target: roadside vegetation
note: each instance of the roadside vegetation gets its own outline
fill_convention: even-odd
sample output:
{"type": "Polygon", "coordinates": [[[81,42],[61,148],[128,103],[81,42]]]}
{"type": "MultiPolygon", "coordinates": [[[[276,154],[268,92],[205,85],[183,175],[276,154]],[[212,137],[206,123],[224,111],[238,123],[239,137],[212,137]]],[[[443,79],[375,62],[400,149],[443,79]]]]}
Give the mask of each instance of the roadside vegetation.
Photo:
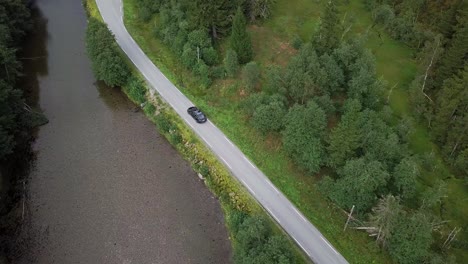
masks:
{"type": "MultiPolygon", "coordinates": [[[[402,263],[445,263],[466,260],[466,218],[468,213],[464,204],[468,196],[466,188],[463,150],[466,146],[464,110],[466,94],[463,75],[455,73],[466,65],[466,45],[462,45],[466,21],[458,1],[436,4],[423,1],[336,1],[329,4],[310,1],[244,1],[212,1],[218,8],[208,9],[202,1],[174,1],[164,4],[156,1],[126,0],[124,6],[126,27],[146,53],[182,91],[201,107],[215,122],[316,225],[351,263],[388,262],[388,253],[394,261],[402,263]],[[431,79],[424,87],[424,77],[434,53],[441,59],[442,43],[448,52],[452,46],[456,66],[449,66],[454,76],[445,92],[458,91],[432,104],[429,113],[440,113],[442,136],[438,136],[422,122],[411,100],[427,98],[424,92],[435,102],[437,91],[429,95],[431,79]],[[215,47],[219,60],[201,72],[196,65],[183,62],[200,63],[199,46],[192,46],[192,56],[177,47],[189,47],[191,33],[205,31],[205,47],[215,47]],[[444,41],[433,41],[438,32],[430,33],[439,13],[445,17],[446,26],[453,35],[444,41]],[[368,231],[341,231],[347,216],[342,209],[348,212],[355,205],[353,227],[368,231]],[[453,110],[449,115],[455,123],[448,122],[447,111],[433,109],[437,106],[453,110]],[[451,143],[448,151],[439,148],[435,142],[443,146],[449,137],[451,143]],[[250,46],[253,54],[250,60],[243,59],[250,46]],[[459,124],[454,131],[446,128],[459,124]],[[378,243],[371,243],[368,234],[378,243]],[[236,8],[241,5],[241,16],[236,8]],[[238,25],[245,24],[243,32],[238,25]]],[[[435,67],[429,67],[429,74],[439,76],[435,67]]]]}
{"type": "Polygon", "coordinates": [[[86,38],[88,53],[93,65],[93,70],[97,78],[112,86],[119,86],[135,104],[140,105],[147,116],[156,126],[159,131],[192,165],[209,188],[219,199],[225,215],[226,222],[234,249],[234,259],[236,263],[305,263],[302,253],[298,250],[280,229],[266,215],[248,193],[229,173],[226,169],[185,124],[180,118],[154,91],[150,91],[137,70],[132,67],[130,62],[123,57],[110,32],[102,21],[95,4],[94,0],[84,0],[84,4],[89,18],[86,38]],[[104,58],[99,54],[106,54],[113,59],[104,58]]]}

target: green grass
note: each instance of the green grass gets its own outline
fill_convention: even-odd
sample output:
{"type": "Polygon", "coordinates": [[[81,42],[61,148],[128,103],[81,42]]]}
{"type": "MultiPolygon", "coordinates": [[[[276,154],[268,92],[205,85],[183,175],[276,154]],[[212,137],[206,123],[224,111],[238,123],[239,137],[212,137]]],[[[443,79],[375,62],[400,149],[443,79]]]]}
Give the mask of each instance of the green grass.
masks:
{"type": "Polygon", "coordinates": [[[345,219],[345,214],[340,210],[334,207],[318,193],[315,184],[317,180],[313,177],[309,177],[296,169],[278,145],[278,138],[273,136],[264,141],[262,135],[251,129],[246,119],[237,109],[237,104],[242,96],[234,86],[239,84],[234,80],[225,80],[217,81],[208,91],[200,88],[198,80],[191,73],[181,66],[176,56],[164,45],[152,36],[152,22],[147,24],[141,23],[135,18],[135,0],[126,0],[124,5],[125,21],[127,28],[139,45],[168,78],[172,81],[195,103],[203,109],[214,122],[274,183],[325,235],[330,242],[352,263],[389,263],[387,255],[380,253],[376,245],[370,241],[364,233],[352,231],[342,232],[345,219]]]}
{"type": "MultiPolygon", "coordinates": [[[[391,263],[387,254],[381,252],[365,233],[351,230],[345,233],[341,232],[345,219],[344,213],[326,200],[316,189],[317,178],[306,175],[295,167],[282,150],[279,135],[264,136],[250,127],[248,121],[238,109],[238,104],[245,95],[242,91],[239,79],[217,80],[210,88],[202,89],[197,78],[182,66],[177,58],[168,47],[152,36],[154,21],[146,24],[136,20],[135,0],[124,0],[125,23],[129,31],[148,56],[175,85],[196,104],[201,107],[216,124],[272,181],[320,230],[341,253],[352,263],[391,263]]],[[[298,34],[303,40],[309,40],[317,25],[322,6],[322,2],[305,0],[278,0],[273,12],[273,17],[262,24],[248,27],[253,39],[256,60],[263,66],[273,63],[286,65],[290,57],[297,52],[291,47],[290,40],[298,34]]],[[[397,117],[411,115],[411,110],[408,99],[407,88],[417,72],[417,63],[412,59],[414,51],[399,42],[392,39],[380,28],[380,38],[375,30],[371,30],[368,35],[367,46],[376,55],[377,73],[389,83],[389,88],[394,87],[389,97],[389,103],[397,117]]],[[[444,179],[451,176],[450,170],[444,163],[431,139],[429,131],[422,124],[414,123],[414,132],[410,140],[410,148],[417,154],[435,151],[437,170],[423,173],[420,184],[422,189],[435,183],[437,179],[444,179]]],[[[468,207],[465,206],[468,191],[461,181],[453,178],[446,179],[449,190],[449,196],[446,200],[444,219],[453,219],[451,224],[455,226],[465,226],[468,218],[468,207]]],[[[346,21],[351,21],[352,27],[347,36],[365,33],[371,23],[370,14],[365,10],[360,0],[351,0],[349,5],[341,7],[342,15],[346,14],[346,21]]],[[[466,251],[452,251],[461,259],[466,255],[466,251]]],[[[219,45],[223,51],[226,47],[226,41],[219,45]]],[[[460,235],[466,240],[466,233],[460,235]]]]}

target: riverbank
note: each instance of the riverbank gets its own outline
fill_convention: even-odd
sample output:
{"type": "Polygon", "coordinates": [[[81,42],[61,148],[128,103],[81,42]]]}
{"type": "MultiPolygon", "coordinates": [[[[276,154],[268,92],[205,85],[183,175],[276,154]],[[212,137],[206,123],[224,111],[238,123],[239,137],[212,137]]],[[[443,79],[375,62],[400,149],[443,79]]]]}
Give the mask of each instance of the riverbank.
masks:
{"type": "Polygon", "coordinates": [[[28,177],[25,217],[30,218],[19,236],[31,242],[25,254],[15,259],[11,263],[128,263],[230,263],[232,252],[221,209],[219,203],[200,181],[189,165],[155,128],[140,111],[136,111],[135,107],[119,89],[114,89],[97,82],[91,71],[90,62],[85,53],[84,37],[87,20],[81,2],[73,0],[59,1],[38,1],[37,4],[46,22],[43,37],[31,45],[44,47],[43,54],[37,53],[34,57],[46,57],[37,66],[39,70],[35,76],[39,87],[36,95],[40,106],[50,119],[50,123],[40,128],[32,148],[36,158],[28,177]]]}
{"type": "MultiPolygon", "coordinates": [[[[271,234],[267,234],[266,240],[280,236],[282,241],[287,237],[273,222],[250,196],[246,190],[233,178],[227,170],[188,127],[172,109],[166,105],[162,99],[153,90],[146,87],[144,92],[145,96],[145,100],[143,109],[148,118],[153,122],[161,133],[165,135],[169,142],[178,149],[185,159],[189,161],[208,187],[219,199],[222,205],[225,216],[227,220],[226,222],[234,248],[235,256],[245,255],[248,253],[241,244],[246,242],[237,239],[237,235],[245,230],[241,229],[250,227],[241,224],[246,219],[259,217],[268,221],[267,225],[273,230],[271,234]],[[238,215],[246,215],[241,217],[238,215]]],[[[303,263],[307,261],[300,250],[294,246],[290,240],[285,240],[288,249],[293,260],[291,263],[303,263]]],[[[85,3],[90,16],[102,21],[96,6],[94,0],[86,0],[85,3]]],[[[138,106],[142,101],[140,96],[141,92],[134,92],[131,87],[123,86],[122,89],[138,106]]],[[[133,68],[132,74],[141,80],[144,80],[136,70],[133,68]]],[[[134,66],[126,59],[129,66],[134,66]]],[[[267,241],[262,241],[257,244],[267,243],[267,241]]]]}

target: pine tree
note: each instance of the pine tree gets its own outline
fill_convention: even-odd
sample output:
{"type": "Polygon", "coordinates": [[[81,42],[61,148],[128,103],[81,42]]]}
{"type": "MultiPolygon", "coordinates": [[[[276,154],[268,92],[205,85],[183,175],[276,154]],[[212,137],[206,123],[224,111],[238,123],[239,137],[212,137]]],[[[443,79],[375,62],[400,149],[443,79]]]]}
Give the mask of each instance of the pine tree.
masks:
{"type": "Polygon", "coordinates": [[[468,54],[468,13],[463,11],[458,18],[458,22],[453,38],[449,43],[449,45],[442,59],[438,69],[438,74],[436,75],[435,86],[441,86],[444,80],[451,77],[455,73],[459,70],[463,68],[466,61],[466,57],[468,54]]]}
{"type": "Polygon", "coordinates": [[[341,23],[338,14],[338,10],[336,6],[333,1],[329,1],[327,4],[324,15],[321,19],[320,27],[314,38],[314,42],[316,49],[320,55],[327,52],[331,51],[339,46],[341,28],[340,30],[341,23]]]}
{"type": "Polygon", "coordinates": [[[238,54],[239,63],[244,64],[250,61],[253,56],[253,52],[251,40],[249,33],[246,30],[246,20],[244,15],[240,7],[239,7],[234,18],[232,27],[231,40],[230,44],[232,49],[238,54]]]}
{"type": "Polygon", "coordinates": [[[455,158],[459,152],[468,146],[468,92],[467,88],[468,84],[468,65],[463,71],[444,82],[444,86],[438,94],[436,104],[434,126],[434,131],[440,144],[450,158],[456,159],[455,158]]]}
{"type": "Polygon", "coordinates": [[[213,39],[217,39],[219,34],[225,34],[228,30],[230,26],[231,21],[230,17],[234,14],[235,11],[236,1],[226,0],[196,0],[189,3],[189,8],[187,8],[190,15],[191,20],[197,25],[197,28],[203,28],[209,31],[210,34],[213,39]]]}

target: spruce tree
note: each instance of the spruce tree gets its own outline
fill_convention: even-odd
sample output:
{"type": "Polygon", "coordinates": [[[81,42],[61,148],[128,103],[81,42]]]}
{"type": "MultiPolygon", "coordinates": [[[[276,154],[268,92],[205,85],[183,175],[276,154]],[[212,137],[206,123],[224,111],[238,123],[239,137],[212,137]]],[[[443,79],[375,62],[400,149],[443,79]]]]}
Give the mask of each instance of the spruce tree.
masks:
{"type": "Polygon", "coordinates": [[[454,34],[452,39],[444,54],[439,67],[435,82],[435,86],[441,86],[444,80],[448,79],[459,70],[463,68],[465,63],[466,57],[468,53],[468,13],[463,11],[458,19],[458,23],[454,34]]]}
{"type": "Polygon", "coordinates": [[[236,52],[238,56],[239,63],[244,64],[248,62],[252,59],[253,55],[252,45],[250,36],[246,30],[246,20],[244,15],[240,7],[239,7],[234,18],[232,27],[231,40],[230,45],[232,50],[236,52]]]}
{"type": "Polygon", "coordinates": [[[333,1],[329,1],[327,4],[324,15],[321,19],[321,22],[319,30],[314,37],[314,41],[315,47],[319,54],[320,55],[327,52],[331,51],[339,46],[340,38],[340,27],[341,23],[338,14],[338,10],[336,6],[333,1]]]}

